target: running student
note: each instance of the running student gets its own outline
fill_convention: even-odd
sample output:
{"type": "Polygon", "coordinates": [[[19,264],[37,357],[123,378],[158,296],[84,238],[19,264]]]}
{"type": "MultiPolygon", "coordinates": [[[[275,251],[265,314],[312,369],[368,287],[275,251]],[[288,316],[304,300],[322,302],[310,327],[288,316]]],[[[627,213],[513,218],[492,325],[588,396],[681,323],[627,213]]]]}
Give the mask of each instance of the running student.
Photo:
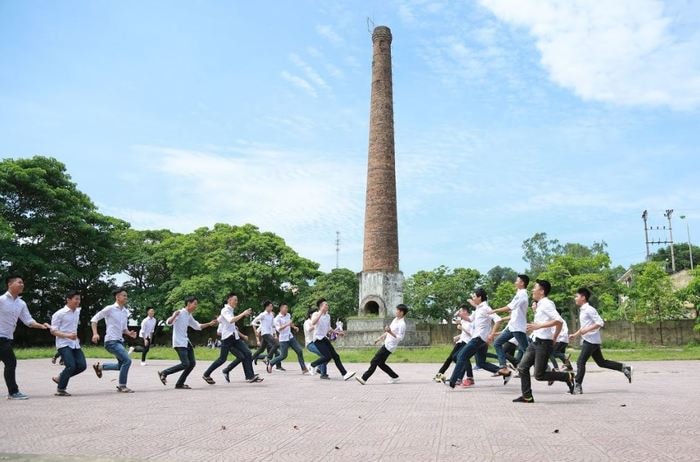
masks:
{"type": "MultiPolygon", "coordinates": [[[[439,383],[444,383],[447,378],[445,374],[452,362],[456,362],[456,357],[459,350],[471,340],[473,326],[469,318],[472,311],[470,305],[466,304],[460,306],[456,314],[459,319],[457,326],[461,333],[454,338],[455,345],[436,375],[433,380],[439,383]]],[[[464,387],[473,385],[473,373],[471,363],[467,361],[466,366],[466,377],[463,382],[464,387]]]]}
{"type": "MultiPolygon", "coordinates": [[[[312,324],[315,328],[314,333],[314,343],[321,354],[321,357],[311,363],[311,367],[317,367],[323,364],[327,364],[332,359],[343,377],[343,379],[347,381],[355,375],[355,372],[349,372],[345,369],[339,356],[328,338],[328,334],[332,331],[330,324],[329,306],[326,300],[322,298],[317,301],[318,312],[312,316],[312,324]]],[[[338,334],[343,335],[343,333],[338,334]]]]}
{"type": "MultiPolygon", "coordinates": [[[[511,338],[515,337],[518,343],[518,353],[516,357],[518,361],[522,358],[528,345],[526,331],[528,302],[527,287],[529,283],[529,276],[520,273],[515,280],[516,293],[510,303],[509,302],[506,306],[493,311],[498,312],[506,311],[510,312],[509,321],[506,327],[499,335],[493,344],[498,358],[500,369],[498,373],[505,377],[510,377],[511,373],[506,364],[506,356],[503,347],[511,338]]],[[[493,333],[489,338],[489,342],[493,341],[493,333]]]]}
{"type": "Polygon", "coordinates": [[[147,354],[150,349],[152,342],[156,325],[155,310],[150,306],[147,311],[147,316],[142,320],[139,335],[143,342],[143,346],[130,347],[129,352],[130,353],[134,351],[142,353],[140,366],[145,366],[147,354]]]}
{"type": "MultiPolygon", "coordinates": [[[[306,349],[319,356],[322,356],[314,342],[314,332],[315,328],[312,324],[311,318],[317,310],[317,308],[312,307],[308,309],[306,321],[305,319],[303,326],[306,349]]],[[[322,364],[317,367],[321,377],[328,379],[327,370],[327,364],[322,364]]],[[[311,374],[314,375],[317,369],[313,367],[311,369],[311,374]]]]}
{"type": "Polygon", "coordinates": [[[385,332],[374,343],[384,340],[384,344],[377,352],[371,361],[369,369],[360,377],[355,378],[360,384],[364,385],[378,367],[390,377],[389,383],[397,383],[400,377],[385,363],[390,354],[394,352],[398,345],[403,339],[405,335],[406,327],[404,319],[408,311],[408,307],[404,304],[399,304],[396,309],[394,318],[389,326],[385,327],[385,332]]]}
{"type": "Polygon", "coordinates": [[[23,279],[17,275],[11,275],[6,278],[7,292],[0,297],[0,359],[4,364],[4,377],[8,392],[7,398],[11,400],[27,400],[28,396],[20,392],[16,380],[16,357],[13,350],[13,337],[17,324],[18,319],[30,328],[49,329],[50,325],[37,323],[29,312],[26,303],[19,297],[24,289],[23,279]]]}
{"type": "Polygon", "coordinates": [[[291,316],[288,311],[288,305],[282,302],[279,306],[279,312],[274,321],[274,326],[278,333],[280,346],[280,353],[271,361],[271,365],[280,366],[283,360],[287,358],[289,347],[295,352],[302,374],[308,374],[309,372],[306,366],[303,356],[303,350],[294,336],[292,329],[297,333],[299,328],[292,323],[291,316]]]}
{"type": "Polygon", "coordinates": [[[262,341],[252,357],[256,359],[266,348],[268,352],[265,361],[267,372],[272,373],[272,367],[270,362],[279,348],[280,345],[278,340],[274,337],[275,331],[274,322],[275,316],[273,310],[273,304],[270,300],[266,300],[262,303],[264,311],[251,321],[252,326],[259,326],[262,339],[262,341]]]}
{"type": "Polygon", "coordinates": [[[586,363],[591,356],[599,367],[618,371],[623,373],[631,384],[633,371],[632,366],[605,359],[602,353],[601,348],[602,339],[600,329],[604,326],[604,322],[595,308],[589,304],[591,293],[587,288],[580,288],[577,292],[574,302],[580,307],[580,329],[569,335],[569,338],[582,337],[581,351],[577,361],[577,371],[575,379],[574,394],[582,394],[582,383],[585,375],[586,367],[586,363]]]}
{"type": "Polygon", "coordinates": [[[51,332],[56,338],[56,348],[62,359],[65,367],[59,376],[51,378],[57,385],[56,396],[71,396],[67,391],[68,382],[70,378],[81,373],[86,370],[86,359],[80,346],[80,342],[77,334],[81,308],[80,309],[81,296],[79,292],[72,290],[67,293],[65,298],[66,302],[65,306],[53,314],[51,321],[51,332]]]}
{"type": "Polygon", "coordinates": [[[163,385],[167,384],[166,376],[183,370],[175,386],[176,389],[190,389],[191,387],[185,383],[186,379],[195,366],[196,362],[193,346],[189,340],[188,335],[188,326],[196,330],[201,330],[216,325],[218,321],[215,319],[205,324],[201,324],[195,320],[192,314],[197,308],[198,301],[196,297],[192,296],[188,296],[185,300],[185,307],[173,313],[166,321],[166,325],[172,326],[172,341],[173,347],[178,354],[181,363],[171,367],[162,371],[158,371],[158,376],[163,385]]]}
{"type": "Polygon", "coordinates": [[[134,339],[138,333],[128,330],[128,323],[129,313],[126,307],[128,295],[125,289],[119,288],[112,292],[115,299],[115,303],[106,307],[94,315],[91,320],[92,336],[92,342],[96,344],[101,340],[97,330],[97,323],[104,318],[106,326],[104,341],[105,349],[116,357],[118,363],[107,363],[102,365],[98,362],[92,365],[98,378],[102,377],[103,371],[119,371],[119,379],[117,387],[117,392],[128,393],[134,393],[131,389],[127,387],[128,372],[131,365],[131,360],[124,346],[124,334],[134,339]]]}

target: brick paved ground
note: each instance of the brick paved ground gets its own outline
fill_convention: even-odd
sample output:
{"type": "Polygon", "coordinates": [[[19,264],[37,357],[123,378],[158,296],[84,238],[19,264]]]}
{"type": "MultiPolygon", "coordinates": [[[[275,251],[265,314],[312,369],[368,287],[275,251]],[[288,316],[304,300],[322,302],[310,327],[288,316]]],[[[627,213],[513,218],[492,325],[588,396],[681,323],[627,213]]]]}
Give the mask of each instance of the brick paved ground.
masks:
{"type": "MultiPolygon", "coordinates": [[[[563,384],[534,383],[535,405],[514,404],[510,400],[519,395],[519,382],[516,378],[508,386],[478,370],[474,389],[453,391],[430,380],[438,365],[429,364],[396,364],[402,383],[390,386],[381,370],[363,387],[354,380],[342,383],[334,367],[329,368],[334,380],[321,382],[317,377],[301,376],[292,362],[284,363],[289,371],[266,374],[263,384],[252,385],[242,382],[242,371],[235,369],[231,385],[224,382],[219,371],[215,372],[216,386],[207,385],[200,377],[208,362],[199,363],[187,382],[195,388],[188,391],[164,387],[157,379],[156,370],[171,362],[154,361],[143,367],[133,363],[129,383],[137,392],[128,396],[114,392],[116,373],[108,373],[99,381],[90,369],[70,382],[71,398],[54,398],[51,377],[62,369],[46,360],[20,361],[17,374],[21,390],[32,397],[27,401],[0,401],[0,454],[0,460],[37,460],[29,454],[76,456],[64,458],[45,457],[40,460],[95,460],[99,457],[121,460],[204,461],[242,460],[299,461],[326,460],[362,461],[385,460],[438,460],[595,461],[700,460],[700,405],[697,400],[700,383],[700,362],[635,362],[635,378],[631,386],[621,373],[599,369],[591,363],[584,385],[584,396],[567,395],[563,384]]],[[[360,370],[366,365],[348,364],[350,370],[360,370]]]]}

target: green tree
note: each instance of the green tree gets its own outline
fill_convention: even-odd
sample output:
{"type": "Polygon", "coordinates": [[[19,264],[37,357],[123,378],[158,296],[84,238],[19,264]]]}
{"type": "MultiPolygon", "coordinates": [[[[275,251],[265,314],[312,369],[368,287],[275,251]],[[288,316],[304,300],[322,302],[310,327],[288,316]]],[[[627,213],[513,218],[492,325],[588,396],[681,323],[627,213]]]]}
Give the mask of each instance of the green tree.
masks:
{"type": "Polygon", "coordinates": [[[484,279],[483,285],[488,294],[495,294],[500,285],[504,283],[512,285],[518,274],[514,269],[507,267],[495,266],[488,271],[484,279]]]}
{"type": "Polygon", "coordinates": [[[545,269],[551,261],[554,256],[563,253],[563,246],[555,239],[548,239],[547,233],[539,232],[524,241],[522,245],[523,251],[523,260],[529,264],[529,274],[533,276],[537,275],[545,269]]]}
{"type": "Polygon", "coordinates": [[[303,290],[299,295],[298,300],[292,311],[294,321],[300,324],[305,318],[309,308],[316,306],[316,301],[321,298],[325,298],[329,302],[331,316],[345,321],[349,317],[357,314],[359,299],[359,281],[357,275],[351,270],[344,268],[337,268],[328,273],[320,274],[311,286],[303,290]]]}
{"type": "Polygon", "coordinates": [[[684,318],[688,313],[675,293],[674,293],[670,277],[659,262],[648,262],[635,266],[631,285],[628,293],[629,297],[628,303],[629,307],[628,317],[637,322],[653,323],[665,320],[684,318]]]}
{"type": "Polygon", "coordinates": [[[111,301],[109,270],[115,258],[116,232],[127,228],[128,224],[120,220],[100,214],[88,196],[78,190],[62,163],[52,158],[38,156],[28,159],[5,159],[0,162],[0,242],[2,249],[0,260],[3,271],[21,274],[25,280],[25,298],[35,319],[47,322],[52,312],[63,306],[63,294],[69,289],[79,289],[83,296],[82,323],[105,304],[111,301]]]}
{"type": "MultiPolygon", "coordinates": [[[[673,245],[676,272],[690,268],[690,250],[687,243],[677,243],[673,245]]],[[[651,255],[651,260],[664,263],[666,271],[670,273],[672,272],[672,263],[670,245],[658,249],[655,253],[651,255]]],[[[691,245],[694,264],[699,262],[700,258],[700,247],[691,245]]]]}
{"type": "MultiPolygon", "coordinates": [[[[175,234],[165,237],[155,245],[153,254],[146,260],[155,262],[157,269],[163,260],[166,266],[163,270],[152,273],[143,281],[132,279],[131,283],[149,287],[158,287],[157,293],[166,294],[163,302],[165,313],[182,305],[184,297],[193,295],[199,298],[198,318],[210,319],[217,314],[227,293],[233,291],[239,295],[240,309],[251,308],[256,312],[261,311],[261,302],[267,298],[276,303],[285,302],[293,306],[296,299],[294,288],[302,290],[319,275],[318,264],[300,256],[278,236],[269,232],[262,232],[252,224],[234,226],[226,224],[216,224],[212,229],[204,227],[187,234],[175,234]]],[[[141,273],[135,268],[134,276],[141,273]]]]}
{"type": "Polygon", "coordinates": [[[460,305],[467,302],[472,292],[481,281],[481,275],[476,269],[458,268],[452,270],[445,266],[441,266],[431,271],[420,271],[406,280],[404,287],[404,299],[411,309],[412,316],[424,320],[434,320],[451,319],[454,312],[460,305]]]}
{"type": "Polygon", "coordinates": [[[512,299],[516,292],[516,289],[513,283],[506,283],[505,281],[499,285],[496,290],[492,292],[488,292],[489,296],[489,303],[492,308],[496,309],[507,305],[512,299]]]}

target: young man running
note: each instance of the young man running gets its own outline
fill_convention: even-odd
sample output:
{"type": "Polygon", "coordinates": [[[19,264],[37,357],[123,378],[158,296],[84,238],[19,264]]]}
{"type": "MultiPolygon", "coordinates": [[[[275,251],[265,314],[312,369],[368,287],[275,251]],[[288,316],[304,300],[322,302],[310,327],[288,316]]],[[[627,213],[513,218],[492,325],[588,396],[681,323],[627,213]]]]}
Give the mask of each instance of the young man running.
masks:
{"type": "MultiPolygon", "coordinates": [[[[236,322],[244,317],[251,315],[252,309],[245,310],[236,316],[234,310],[238,303],[238,299],[236,293],[229,293],[226,299],[226,303],[222,309],[218,319],[222,337],[220,356],[209,367],[203,374],[203,379],[210,384],[215,384],[215,382],[211,377],[211,373],[223,364],[227,358],[230,351],[236,358],[238,362],[243,362],[244,373],[246,380],[250,383],[263,381],[253,370],[251,352],[245,343],[241,339],[241,335],[237,329],[236,322]]],[[[227,367],[224,371],[225,381],[230,382],[229,373],[237,363],[229,369],[227,367]]]]}
{"type": "Polygon", "coordinates": [[[130,347],[129,352],[130,353],[134,351],[142,353],[141,366],[146,366],[146,357],[152,343],[153,338],[156,325],[155,310],[150,306],[147,311],[147,316],[142,320],[139,335],[143,342],[143,346],[130,347]]]}
{"type": "Polygon", "coordinates": [[[599,367],[619,371],[623,373],[631,384],[633,370],[631,366],[605,359],[602,353],[601,348],[602,339],[600,329],[604,326],[604,322],[595,308],[588,303],[591,295],[590,291],[586,288],[580,288],[577,292],[574,302],[580,307],[580,329],[569,335],[569,338],[582,337],[581,351],[577,361],[577,371],[575,379],[574,394],[582,394],[582,383],[585,375],[586,367],[586,363],[591,356],[599,367]]]}
{"type": "Polygon", "coordinates": [[[178,354],[181,363],[171,367],[162,371],[158,371],[158,375],[161,382],[166,386],[167,380],[167,376],[176,372],[183,371],[175,385],[175,389],[190,389],[191,387],[185,383],[186,379],[195,366],[196,362],[193,346],[189,340],[188,335],[188,326],[196,330],[201,330],[216,325],[218,321],[215,319],[207,323],[201,324],[195,320],[192,314],[196,309],[198,302],[196,297],[192,296],[188,296],[185,300],[185,307],[173,313],[166,321],[166,325],[172,326],[172,341],[173,347],[178,354]]]}
{"type": "Polygon", "coordinates": [[[549,382],[560,381],[566,383],[570,393],[574,391],[573,373],[565,372],[546,371],[547,362],[553,348],[553,340],[558,336],[563,320],[557,311],[554,303],[547,297],[551,289],[551,284],[546,280],[537,280],[532,290],[532,297],[537,302],[537,306],[533,323],[527,324],[527,330],[534,332],[534,341],[528,347],[525,354],[519,362],[518,367],[521,383],[521,396],[513,400],[513,402],[528,403],[534,403],[531,386],[530,369],[534,364],[535,380],[549,382]]]}
{"type": "Polygon", "coordinates": [[[15,275],[11,275],[6,278],[7,292],[0,297],[0,359],[4,364],[4,377],[8,392],[7,400],[27,400],[28,396],[20,392],[16,380],[16,357],[13,350],[13,336],[19,319],[27,326],[31,328],[46,329],[50,328],[49,324],[39,324],[34,320],[29,312],[26,303],[19,297],[24,289],[24,283],[22,277],[15,275]]]}
{"type": "MultiPolygon", "coordinates": [[[[505,311],[510,312],[510,319],[506,327],[500,334],[493,344],[498,358],[500,369],[498,373],[505,377],[510,377],[511,373],[506,364],[506,355],[502,346],[512,338],[515,337],[518,343],[518,349],[519,353],[516,357],[519,361],[528,346],[526,332],[528,302],[527,287],[529,283],[529,276],[520,273],[515,280],[516,293],[510,303],[504,307],[493,311],[498,312],[505,311]]],[[[493,341],[493,334],[489,339],[493,341]]]]}
{"type": "MultiPolygon", "coordinates": [[[[456,357],[459,350],[471,340],[472,336],[473,325],[469,319],[472,311],[470,305],[466,304],[460,306],[456,314],[459,319],[458,329],[461,331],[460,335],[455,337],[455,345],[436,375],[433,380],[439,383],[444,383],[447,378],[445,374],[452,362],[456,362],[456,357]]],[[[467,377],[464,381],[464,385],[469,386],[473,385],[473,373],[470,361],[466,365],[466,373],[467,377]]]]}
{"type": "Polygon", "coordinates": [[[329,306],[326,300],[322,298],[317,301],[318,312],[312,316],[312,324],[315,328],[314,333],[314,343],[321,354],[321,357],[311,363],[311,367],[317,367],[322,364],[326,364],[332,359],[346,382],[355,375],[355,372],[349,372],[345,369],[339,356],[335,350],[327,336],[332,331],[331,326],[330,315],[328,314],[329,306]]]}
{"type": "Polygon", "coordinates": [[[385,327],[385,332],[374,343],[384,340],[384,344],[377,352],[371,361],[369,369],[360,377],[355,378],[360,384],[364,385],[378,367],[390,377],[389,383],[397,383],[400,377],[385,363],[390,354],[394,352],[398,345],[403,339],[405,335],[406,327],[404,319],[408,311],[408,307],[404,304],[399,304],[396,308],[395,317],[389,326],[385,327]]]}
{"type": "MultiPolygon", "coordinates": [[[[305,341],[305,345],[308,350],[318,356],[322,356],[314,342],[314,334],[315,328],[312,324],[312,317],[318,309],[313,307],[308,309],[307,317],[303,325],[305,341]]],[[[322,378],[328,378],[327,371],[327,364],[322,364],[318,366],[318,371],[322,378]]],[[[311,367],[311,374],[314,375],[317,369],[311,367]]]]}
{"type": "Polygon", "coordinates": [[[265,362],[268,374],[272,372],[272,367],[270,363],[280,345],[278,340],[274,337],[275,331],[274,322],[275,316],[273,311],[274,305],[270,300],[266,300],[262,303],[264,311],[251,321],[251,324],[255,326],[259,325],[260,329],[260,333],[262,337],[262,341],[253,355],[253,358],[257,358],[266,348],[268,352],[265,362]]]}
{"type": "Polygon", "coordinates": [[[116,391],[123,393],[134,393],[131,389],[127,387],[128,372],[131,365],[131,360],[124,346],[123,336],[126,335],[132,338],[136,338],[137,332],[128,330],[128,323],[129,313],[125,306],[128,300],[128,294],[122,287],[111,292],[115,298],[115,303],[106,307],[93,316],[91,320],[92,336],[92,342],[96,344],[101,340],[97,330],[97,323],[104,318],[106,325],[106,331],[104,340],[105,349],[116,357],[118,363],[107,363],[102,365],[98,362],[92,366],[98,378],[102,377],[103,371],[119,371],[119,380],[116,391]]]}
{"type": "Polygon", "coordinates": [[[86,359],[80,346],[80,342],[77,335],[80,314],[81,308],[80,309],[81,296],[78,292],[73,290],[68,292],[65,298],[66,302],[65,306],[53,314],[51,321],[51,332],[56,338],[56,348],[62,359],[65,367],[59,376],[51,378],[57,385],[56,396],[71,396],[66,390],[70,378],[81,373],[86,370],[86,359]]]}
{"type": "Polygon", "coordinates": [[[279,306],[279,312],[274,321],[274,326],[279,336],[280,352],[270,363],[271,366],[281,366],[282,361],[287,358],[289,347],[296,353],[302,374],[308,374],[309,372],[306,366],[303,356],[303,350],[294,336],[292,329],[297,332],[299,328],[292,323],[291,316],[288,311],[288,305],[282,302],[279,306]]]}

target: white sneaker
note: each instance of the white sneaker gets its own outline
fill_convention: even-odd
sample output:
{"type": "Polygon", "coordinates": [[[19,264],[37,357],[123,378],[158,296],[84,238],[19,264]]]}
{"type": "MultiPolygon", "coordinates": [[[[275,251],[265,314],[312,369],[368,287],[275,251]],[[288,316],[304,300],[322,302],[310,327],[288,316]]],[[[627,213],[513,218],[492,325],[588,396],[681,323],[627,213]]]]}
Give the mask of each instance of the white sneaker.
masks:
{"type": "Polygon", "coordinates": [[[133,346],[129,348],[128,353],[130,355],[134,352],[134,348],[133,346]]]}
{"type": "Polygon", "coordinates": [[[146,366],[147,363],[142,361],[140,364],[142,366],[146,366]]]}
{"type": "Polygon", "coordinates": [[[392,384],[400,383],[399,382],[399,378],[390,378],[387,383],[392,384]]]}
{"type": "Polygon", "coordinates": [[[347,372],[343,377],[346,382],[348,380],[355,376],[356,372],[352,371],[354,372],[347,372]]]}
{"type": "Polygon", "coordinates": [[[365,385],[366,382],[360,377],[355,377],[358,382],[363,385],[365,385]]]}
{"type": "Polygon", "coordinates": [[[313,376],[317,374],[318,373],[318,369],[317,367],[314,367],[310,368],[310,374],[313,376]]]}

